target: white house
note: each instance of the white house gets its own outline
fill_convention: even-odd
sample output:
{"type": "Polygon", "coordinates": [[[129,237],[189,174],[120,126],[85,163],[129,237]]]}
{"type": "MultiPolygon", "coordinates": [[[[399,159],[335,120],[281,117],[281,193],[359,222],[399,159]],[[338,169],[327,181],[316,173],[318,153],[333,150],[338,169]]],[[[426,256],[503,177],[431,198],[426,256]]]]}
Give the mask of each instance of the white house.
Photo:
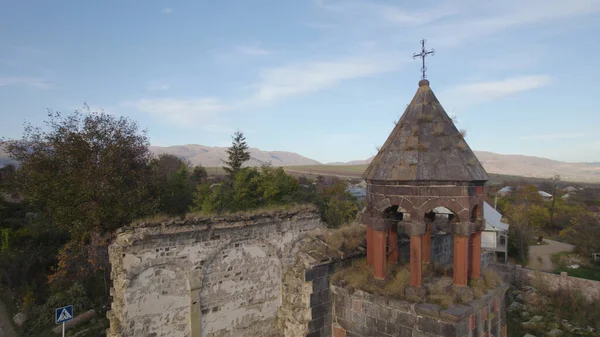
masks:
{"type": "Polygon", "coordinates": [[[538,193],[544,200],[549,201],[547,200],[552,200],[553,196],[550,194],[544,191],[538,191],[538,193]]]}
{"type": "Polygon", "coordinates": [[[510,186],[505,186],[496,193],[501,196],[505,196],[513,192],[513,188],[510,186]]]}
{"type": "Polygon", "coordinates": [[[484,206],[483,213],[486,226],[482,233],[481,244],[482,250],[486,250],[496,252],[500,252],[504,253],[505,259],[505,264],[507,261],[507,255],[508,233],[509,225],[501,221],[502,215],[484,200],[484,206]]]}

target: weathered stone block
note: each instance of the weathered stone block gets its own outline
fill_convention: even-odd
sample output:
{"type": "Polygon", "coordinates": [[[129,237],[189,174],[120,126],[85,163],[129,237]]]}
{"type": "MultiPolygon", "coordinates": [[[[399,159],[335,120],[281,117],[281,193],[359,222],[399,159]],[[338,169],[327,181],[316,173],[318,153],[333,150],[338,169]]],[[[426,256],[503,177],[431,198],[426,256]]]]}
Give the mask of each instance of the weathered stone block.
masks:
{"type": "Polygon", "coordinates": [[[454,235],[463,236],[468,236],[474,232],[474,229],[471,223],[465,222],[457,222],[452,224],[452,232],[454,235]]]}
{"type": "Polygon", "coordinates": [[[464,305],[455,305],[447,309],[440,312],[440,317],[445,320],[448,320],[452,322],[459,322],[468,318],[474,312],[472,307],[464,305]]]}
{"type": "Polygon", "coordinates": [[[418,314],[427,316],[435,318],[439,318],[440,316],[440,306],[435,304],[429,303],[421,303],[415,305],[415,312],[418,314]]]}
{"type": "Polygon", "coordinates": [[[410,236],[417,235],[421,235],[425,234],[426,230],[426,224],[423,222],[411,221],[407,221],[402,223],[406,234],[410,236]]]}
{"type": "Polygon", "coordinates": [[[436,335],[439,335],[440,331],[440,323],[435,319],[427,317],[419,317],[418,320],[418,324],[419,330],[424,332],[429,333],[436,335]]]}

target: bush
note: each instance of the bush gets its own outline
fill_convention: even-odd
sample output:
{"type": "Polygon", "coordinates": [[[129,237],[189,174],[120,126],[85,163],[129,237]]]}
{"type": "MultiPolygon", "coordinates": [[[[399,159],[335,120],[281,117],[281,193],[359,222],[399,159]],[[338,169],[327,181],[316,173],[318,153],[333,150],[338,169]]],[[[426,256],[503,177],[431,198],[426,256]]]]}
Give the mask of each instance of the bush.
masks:
{"type": "Polygon", "coordinates": [[[38,335],[55,326],[54,322],[55,309],[67,305],[73,305],[74,315],[77,315],[91,308],[92,302],[90,301],[84,288],[80,283],[74,283],[67,291],[54,293],[43,305],[40,305],[33,308],[30,313],[31,320],[26,323],[25,330],[27,336],[34,335],[38,335]]]}

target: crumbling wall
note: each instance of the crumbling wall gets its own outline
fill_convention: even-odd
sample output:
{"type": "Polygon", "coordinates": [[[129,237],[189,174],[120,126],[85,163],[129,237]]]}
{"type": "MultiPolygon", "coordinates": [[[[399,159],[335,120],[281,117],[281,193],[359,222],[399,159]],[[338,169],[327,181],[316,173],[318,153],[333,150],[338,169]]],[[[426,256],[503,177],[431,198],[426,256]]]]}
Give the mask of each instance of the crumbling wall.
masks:
{"type": "Polygon", "coordinates": [[[113,286],[111,292],[113,299],[109,313],[110,327],[107,333],[109,337],[148,336],[222,337],[231,336],[274,336],[278,335],[277,313],[282,301],[282,279],[285,272],[293,263],[291,251],[298,240],[310,230],[322,227],[319,215],[313,207],[292,211],[281,211],[251,216],[232,216],[220,218],[197,218],[186,220],[171,220],[159,223],[148,223],[124,228],[119,231],[116,239],[109,248],[113,286]]]}
{"type": "Polygon", "coordinates": [[[523,268],[519,265],[513,265],[490,263],[489,267],[497,272],[505,282],[516,286],[527,285],[536,285],[536,282],[542,282],[549,290],[556,291],[562,290],[567,291],[578,290],[588,301],[596,301],[600,300],[600,281],[591,280],[570,276],[565,272],[558,274],[550,273],[523,268]]]}
{"type": "Polygon", "coordinates": [[[437,305],[429,303],[412,303],[400,300],[393,300],[357,290],[350,292],[345,289],[331,285],[333,300],[333,336],[376,337],[415,336],[473,337],[488,336],[507,337],[505,294],[508,286],[504,284],[478,299],[463,305],[455,305],[443,310],[437,305]]]}

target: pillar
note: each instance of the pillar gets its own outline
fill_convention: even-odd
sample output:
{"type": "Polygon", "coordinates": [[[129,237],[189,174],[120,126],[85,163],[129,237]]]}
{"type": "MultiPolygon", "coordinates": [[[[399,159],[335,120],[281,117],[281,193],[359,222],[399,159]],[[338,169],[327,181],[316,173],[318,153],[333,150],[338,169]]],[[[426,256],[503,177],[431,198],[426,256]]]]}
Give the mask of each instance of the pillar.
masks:
{"type": "Polygon", "coordinates": [[[481,275],[481,231],[477,231],[471,235],[471,242],[470,246],[471,250],[470,255],[470,261],[471,279],[479,279],[481,275]]]}
{"type": "Polygon", "coordinates": [[[454,286],[466,286],[468,277],[468,252],[469,236],[454,235],[454,259],[453,263],[454,271],[454,286]]]}
{"type": "Polygon", "coordinates": [[[388,254],[387,258],[389,262],[397,263],[399,259],[398,242],[398,234],[397,227],[399,225],[395,221],[390,224],[388,231],[388,254]]]}
{"type": "Polygon", "coordinates": [[[373,272],[375,280],[385,280],[386,276],[386,231],[380,230],[373,230],[373,252],[373,257],[372,264],[373,272]]]}
{"type": "Polygon", "coordinates": [[[373,266],[373,248],[374,244],[373,239],[373,231],[371,227],[367,225],[367,261],[369,266],[373,266]]]}
{"type": "Polygon", "coordinates": [[[422,235],[411,235],[410,238],[410,286],[418,288],[422,288],[422,235]]]}
{"type": "Polygon", "coordinates": [[[423,237],[422,244],[422,257],[423,263],[428,264],[431,262],[431,238],[432,228],[431,224],[427,224],[427,229],[423,237]]]}

